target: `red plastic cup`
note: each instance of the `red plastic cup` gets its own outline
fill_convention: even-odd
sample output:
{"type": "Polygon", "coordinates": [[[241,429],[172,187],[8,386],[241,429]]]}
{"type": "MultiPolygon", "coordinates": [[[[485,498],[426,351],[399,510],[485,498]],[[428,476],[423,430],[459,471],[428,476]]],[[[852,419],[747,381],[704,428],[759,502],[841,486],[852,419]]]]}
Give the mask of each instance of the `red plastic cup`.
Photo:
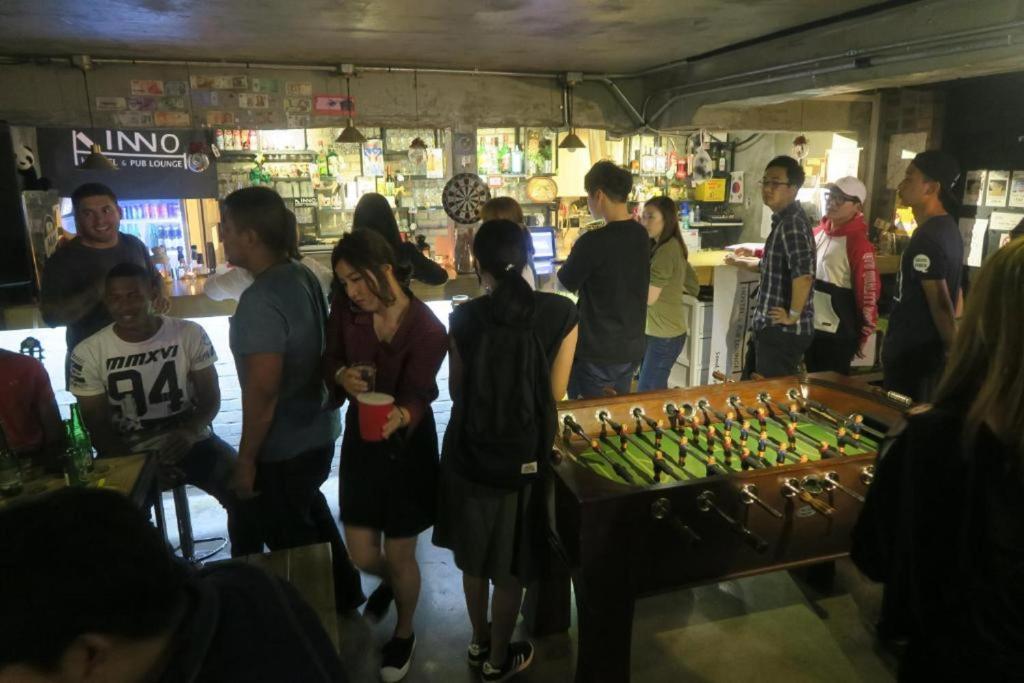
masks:
{"type": "Polygon", "coordinates": [[[383,428],[387,421],[388,416],[394,405],[394,397],[388,394],[377,392],[365,392],[357,396],[360,432],[363,440],[374,442],[383,440],[383,428]]]}

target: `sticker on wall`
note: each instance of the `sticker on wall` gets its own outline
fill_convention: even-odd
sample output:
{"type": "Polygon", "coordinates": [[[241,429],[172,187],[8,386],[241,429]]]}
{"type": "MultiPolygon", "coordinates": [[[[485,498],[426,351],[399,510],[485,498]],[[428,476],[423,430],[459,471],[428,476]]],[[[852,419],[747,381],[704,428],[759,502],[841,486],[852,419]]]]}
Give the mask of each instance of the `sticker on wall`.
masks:
{"type": "Polygon", "coordinates": [[[253,93],[240,93],[238,96],[238,107],[246,109],[263,109],[268,108],[270,103],[269,96],[265,94],[253,93]]]}
{"type": "Polygon", "coordinates": [[[731,178],[729,188],[729,203],[739,204],[744,202],[744,172],[738,171],[730,173],[731,178]]]}
{"type": "Polygon", "coordinates": [[[156,127],[188,127],[191,123],[191,117],[187,112],[175,111],[158,111],[153,114],[154,123],[156,127]]]}
{"type": "Polygon", "coordinates": [[[248,90],[249,80],[247,76],[220,76],[192,75],[190,81],[193,89],[212,90],[248,90]]]}
{"type": "Polygon", "coordinates": [[[343,116],[352,118],[356,116],[354,103],[354,99],[346,95],[334,94],[321,94],[315,96],[313,100],[313,112],[318,115],[343,116]]]}
{"type": "Polygon", "coordinates": [[[231,126],[235,125],[236,121],[234,113],[221,111],[206,111],[205,118],[207,125],[212,126],[222,125],[231,126]]]}
{"type": "Polygon", "coordinates": [[[146,96],[133,96],[127,98],[127,108],[132,111],[157,111],[158,98],[146,96]]]}
{"type": "Polygon", "coordinates": [[[309,82],[287,82],[286,85],[285,94],[289,96],[312,96],[312,84],[309,82]]]}
{"type": "Polygon", "coordinates": [[[312,111],[312,100],[306,97],[284,97],[284,106],[285,110],[293,112],[308,113],[312,111]]]}
{"type": "Polygon", "coordinates": [[[131,80],[131,95],[164,95],[164,81],[155,80],[131,80]]]}
{"type": "Polygon", "coordinates": [[[275,79],[259,78],[251,78],[251,89],[253,92],[268,93],[277,93],[279,90],[279,81],[275,79]]]}
{"type": "Polygon", "coordinates": [[[187,93],[187,83],[184,81],[164,81],[164,94],[170,96],[185,96],[187,93]]]}
{"type": "Polygon", "coordinates": [[[170,111],[184,111],[186,108],[186,102],[184,96],[166,96],[157,99],[157,110],[170,111]]]}
{"type": "Polygon", "coordinates": [[[1007,203],[1009,191],[1009,171],[994,171],[989,171],[986,189],[985,206],[992,207],[1005,207],[1007,203]]]}
{"type": "Polygon", "coordinates": [[[1018,208],[1024,208],[1024,170],[1018,170],[1013,172],[1011,181],[1008,206],[1018,208]]]}
{"type": "Polygon", "coordinates": [[[307,128],[311,126],[311,117],[307,114],[294,114],[288,113],[286,116],[286,125],[288,129],[307,128]]]}
{"type": "Polygon", "coordinates": [[[95,97],[95,107],[97,111],[121,111],[127,108],[126,98],[122,97],[95,97]]]}
{"type": "Polygon", "coordinates": [[[983,170],[971,170],[966,173],[964,199],[963,204],[969,206],[978,206],[982,205],[985,186],[987,175],[987,171],[983,170]]]}
{"type": "Polygon", "coordinates": [[[152,113],[139,111],[127,111],[114,114],[115,119],[121,127],[154,127],[154,118],[152,113]]]}
{"type": "Polygon", "coordinates": [[[216,107],[220,106],[220,93],[216,91],[207,91],[193,91],[191,94],[193,105],[194,107],[203,108],[216,107]]]}

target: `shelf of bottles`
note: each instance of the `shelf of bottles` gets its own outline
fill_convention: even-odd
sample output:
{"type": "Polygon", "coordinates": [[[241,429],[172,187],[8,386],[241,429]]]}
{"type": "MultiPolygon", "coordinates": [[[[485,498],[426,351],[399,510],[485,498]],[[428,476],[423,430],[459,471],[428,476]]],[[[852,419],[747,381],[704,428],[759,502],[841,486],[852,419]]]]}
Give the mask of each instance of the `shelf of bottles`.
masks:
{"type": "Polygon", "coordinates": [[[122,210],[121,231],[137,237],[153,252],[154,248],[162,247],[172,261],[182,260],[187,262],[191,254],[188,229],[179,200],[120,200],[122,210]]]}
{"type": "Polygon", "coordinates": [[[488,183],[492,196],[508,196],[523,204],[533,203],[526,194],[526,183],[532,177],[540,175],[554,176],[554,151],[556,132],[550,128],[510,127],[506,128],[482,128],[477,130],[477,172],[488,183]]]}
{"type": "Polygon", "coordinates": [[[257,185],[272,187],[285,199],[296,215],[305,244],[334,238],[350,229],[352,212],[360,197],[369,192],[381,193],[397,209],[402,207],[431,221],[434,208],[441,213],[441,196],[447,171],[445,150],[451,148],[449,131],[429,128],[359,128],[368,141],[352,144],[335,142],[340,128],[245,131],[215,130],[215,139],[223,151],[218,162],[219,193],[223,196],[237,189],[257,185]],[[427,144],[426,150],[410,150],[410,144],[417,136],[427,144]]]}
{"type": "MultiPolygon", "coordinates": [[[[657,196],[668,196],[679,203],[693,199],[695,182],[693,172],[700,139],[697,135],[634,135],[625,139],[625,150],[626,163],[634,177],[634,185],[630,201],[642,202],[657,196]]],[[[729,146],[727,142],[710,140],[705,148],[711,158],[711,169],[717,175],[727,174],[729,164],[729,146]]]]}

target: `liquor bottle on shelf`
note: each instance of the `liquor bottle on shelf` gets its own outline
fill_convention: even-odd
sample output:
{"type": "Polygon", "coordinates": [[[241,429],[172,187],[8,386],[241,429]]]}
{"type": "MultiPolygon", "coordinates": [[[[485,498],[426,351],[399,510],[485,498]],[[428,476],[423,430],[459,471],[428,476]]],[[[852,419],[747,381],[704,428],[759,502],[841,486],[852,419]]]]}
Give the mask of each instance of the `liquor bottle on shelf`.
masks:
{"type": "Polygon", "coordinates": [[[518,175],[522,175],[524,170],[523,165],[523,153],[519,146],[515,145],[511,151],[511,173],[518,175]]]}
{"type": "Polygon", "coordinates": [[[327,164],[328,174],[333,177],[338,177],[341,175],[340,158],[335,151],[333,146],[329,146],[326,159],[327,164]]]}
{"type": "Polygon", "coordinates": [[[505,174],[510,173],[511,165],[511,151],[506,142],[503,138],[498,154],[499,164],[499,172],[505,174]]]}
{"type": "Polygon", "coordinates": [[[316,157],[317,174],[322,177],[329,175],[328,162],[327,156],[324,150],[323,141],[319,145],[319,150],[316,157]]]}
{"type": "Polygon", "coordinates": [[[0,429],[0,496],[7,497],[12,497],[21,493],[23,487],[21,474],[18,461],[15,453],[9,446],[1,426],[0,429]]]}

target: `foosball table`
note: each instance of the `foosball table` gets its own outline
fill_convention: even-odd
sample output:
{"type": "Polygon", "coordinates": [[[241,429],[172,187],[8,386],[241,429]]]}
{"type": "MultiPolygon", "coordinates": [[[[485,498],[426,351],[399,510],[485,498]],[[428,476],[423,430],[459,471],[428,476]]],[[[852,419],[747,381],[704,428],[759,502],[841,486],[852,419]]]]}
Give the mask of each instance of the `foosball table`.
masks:
{"type": "MultiPolygon", "coordinates": [[[[559,433],[553,451],[553,491],[552,542],[571,574],[577,600],[578,634],[576,682],[584,683],[629,681],[633,602],[635,598],[696,585],[833,560],[848,554],[852,529],[874,475],[874,462],[883,437],[901,416],[903,404],[870,386],[830,372],[801,377],[746,382],[559,403],[559,433]]],[[[554,600],[538,609],[568,610],[568,600],[554,600]]]]}

